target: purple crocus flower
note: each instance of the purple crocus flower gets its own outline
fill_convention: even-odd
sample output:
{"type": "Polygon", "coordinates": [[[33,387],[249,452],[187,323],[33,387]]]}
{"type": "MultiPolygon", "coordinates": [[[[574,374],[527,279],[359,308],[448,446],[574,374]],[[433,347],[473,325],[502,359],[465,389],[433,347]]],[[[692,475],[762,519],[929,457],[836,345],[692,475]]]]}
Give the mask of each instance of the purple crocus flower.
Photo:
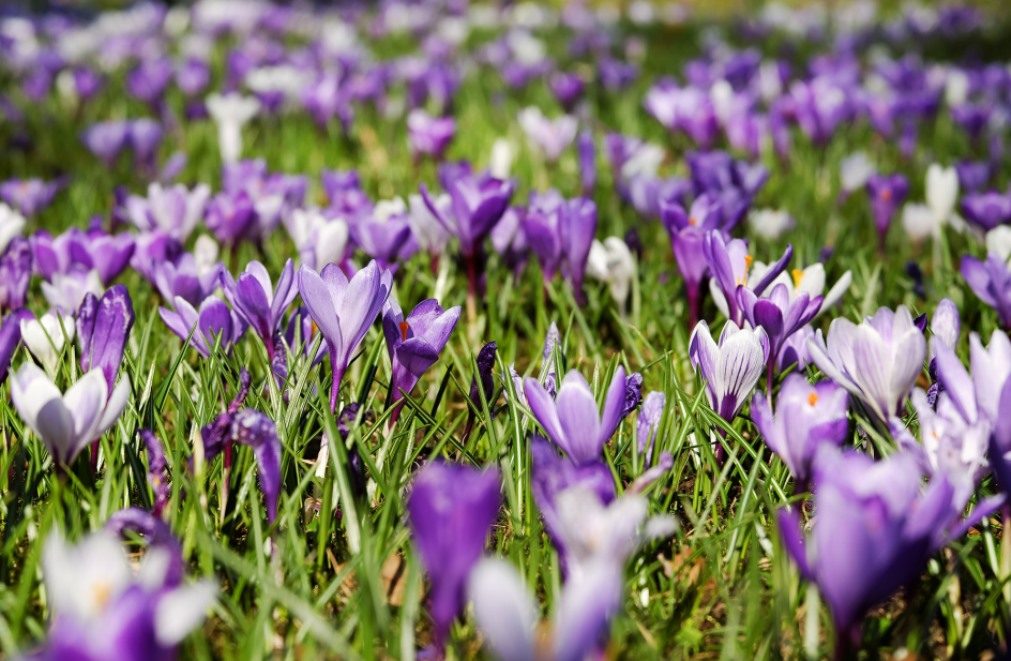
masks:
{"type": "Polygon", "coordinates": [[[524,382],[524,393],[533,417],[541,424],[551,441],[564,451],[574,464],[583,465],[599,461],[604,446],[610,439],[621,421],[625,403],[626,371],[620,365],[615,371],[605,396],[603,406],[599,409],[589,384],[577,370],[570,371],[564,378],[555,398],[551,397],[541,383],[529,376],[524,382]]]}
{"type": "Polygon", "coordinates": [[[972,291],[985,303],[996,311],[1001,324],[1006,329],[1011,329],[1011,271],[1005,261],[994,254],[990,254],[985,261],[967,255],[962,258],[960,266],[961,274],[972,291]]]}
{"type": "Polygon", "coordinates": [[[100,298],[88,293],[77,313],[77,337],[80,347],[80,364],[82,371],[87,372],[93,369],[101,370],[110,391],[115,387],[117,373],[123,360],[125,346],[134,321],[134,313],[131,299],[125,285],[116,285],[105,292],[100,298]]]}
{"type": "Polygon", "coordinates": [[[235,344],[246,330],[244,320],[217,296],[210,296],[199,303],[199,310],[180,296],[175,296],[174,301],[174,310],[160,306],[159,313],[166,326],[182,340],[187,341],[204,357],[209,357],[217,345],[227,352],[235,344]]]}
{"type": "Polygon", "coordinates": [[[866,189],[870,199],[871,209],[875,227],[878,233],[880,246],[884,246],[885,237],[896,212],[907,197],[909,190],[909,184],[905,176],[898,174],[887,175],[883,174],[874,174],[869,177],[866,184],[866,189]]]}
{"type": "Polygon", "coordinates": [[[588,198],[592,196],[596,183],[597,176],[596,161],[596,145],[592,131],[584,130],[579,135],[577,139],[577,155],[580,174],[581,191],[583,196],[588,198]]]}
{"type": "Polygon", "coordinates": [[[413,239],[410,222],[410,216],[406,205],[401,198],[379,201],[372,209],[365,210],[356,218],[351,226],[351,234],[363,252],[377,261],[381,268],[393,269],[399,261],[408,259],[417,249],[417,243],[413,239]]]}
{"type": "Polygon", "coordinates": [[[80,451],[112,427],[125,407],[131,390],[129,380],[124,378],[114,389],[109,389],[101,369],[91,369],[63,394],[45,373],[30,361],[21,367],[11,380],[11,398],[22,420],[44,443],[56,463],[62,466],[69,466],[80,451]]]}
{"type": "Polygon", "coordinates": [[[149,185],[146,197],[133,196],[127,200],[127,216],[142,231],[159,231],[180,241],[185,241],[203,218],[211,192],[207,184],[200,184],[191,190],[180,184],[172,186],[163,186],[157,182],[149,185]]]}
{"type": "Polygon", "coordinates": [[[774,284],[768,295],[760,297],[746,287],[737,288],[738,301],[745,319],[753,326],[760,326],[765,330],[768,337],[770,348],[767,373],[768,377],[767,386],[771,393],[773,373],[780,362],[780,356],[787,340],[816,317],[820,310],[824,299],[820,296],[811,297],[805,292],[794,293],[785,283],[774,284]]]}
{"type": "Polygon", "coordinates": [[[848,428],[847,414],[848,398],[846,391],[831,381],[826,380],[812,385],[800,374],[792,373],[785,379],[777,398],[774,412],[772,406],[772,398],[757,392],[751,404],[751,414],[755,424],[769,448],[779,456],[786,464],[797,483],[798,491],[806,490],[811,476],[811,467],[818,450],[824,444],[839,445],[844,441],[848,428]]]}
{"type": "Polygon", "coordinates": [[[676,263],[684,281],[689,311],[689,324],[693,329],[698,320],[701,300],[701,284],[708,271],[708,265],[704,250],[704,242],[707,232],[720,228],[723,217],[721,205],[717,199],[706,192],[695,199],[687,213],[678,200],[662,200],[660,206],[660,217],[669,234],[676,263]]]}
{"type": "Polygon", "coordinates": [[[16,236],[8,245],[7,249],[0,257],[0,312],[19,309],[24,306],[31,277],[33,260],[30,241],[16,236]]]}
{"type": "Polygon", "coordinates": [[[263,264],[254,260],[248,264],[245,271],[234,281],[227,272],[223,272],[225,283],[225,294],[234,309],[251,327],[263,343],[266,349],[269,361],[273,362],[278,345],[275,336],[285,311],[296,296],[294,262],[289,258],[285,263],[275,289],[267,270],[263,264]]]}
{"type": "MultiPolygon", "coordinates": [[[[178,543],[160,522],[148,516],[146,524],[157,531],[147,552],[137,569],[112,530],[103,530],[91,534],[75,545],[68,544],[58,532],[51,533],[45,544],[42,561],[48,604],[53,613],[47,642],[35,653],[38,658],[91,660],[104,659],[175,659],[178,645],[187,634],[199,626],[213,601],[216,589],[211,581],[182,584],[178,543]]],[[[138,510],[123,510],[137,518],[138,510]]]]}
{"type": "Polygon", "coordinates": [[[336,411],[341,380],[353,354],[358,348],[389,296],[392,284],[392,273],[381,269],[374,260],[348,280],[337,264],[329,264],[319,273],[305,266],[300,268],[298,287],[309,314],[322,335],[328,347],[332,370],[332,381],[330,395],[331,411],[336,411]]]}
{"type": "Polygon", "coordinates": [[[500,503],[500,476],[496,467],[480,470],[463,465],[432,461],[417,472],[407,500],[408,517],[414,542],[431,582],[430,611],[435,627],[435,647],[440,650],[444,647],[453,621],[463,609],[467,577],[482,554],[487,536],[498,515],[500,503]]]}
{"type": "Polygon", "coordinates": [[[55,274],[70,272],[73,265],[88,271],[95,269],[104,285],[108,284],[124,271],[129,264],[135,250],[135,238],[125,233],[110,235],[99,228],[95,227],[86,231],[74,227],[55,237],[41,229],[31,239],[35,269],[46,280],[52,279],[55,274]]]}
{"type": "Polygon", "coordinates": [[[422,155],[431,157],[436,160],[441,160],[445,152],[455,135],[456,131],[456,120],[452,117],[432,117],[422,110],[416,109],[410,112],[407,119],[407,130],[412,153],[416,158],[422,155]]]}
{"type": "Polygon", "coordinates": [[[420,303],[405,317],[395,302],[389,301],[383,316],[382,325],[392,366],[391,390],[393,402],[398,402],[390,421],[395,422],[403,405],[402,398],[414,388],[420,378],[438,358],[449,339],[462,311],[458,305],[444,311],[436,299],[427,299],[420,303]]]}
{"type": "Polygon", "coordinates": [[[56,194],[65,185],[62,180],[45,181],[37,178],[31,179],[12,179],[0,183],[0,199],[13,207],[26,217],[31,217],[48,207],[52,202],[56,194]]]}
{"type": "Polygon", "coordinates": [[[708,324],[703,320],[696,325],[689,342],[689,357],[693,365],[702,375],[713,410],[728,423],[734,419],[756,385],[769,356],[770,350],[768,338],[763,328],[739,327],[732,321],[728,321],[722,331],[718,343],[713,340],[708,324]]]}
{"type": "Polygon", "coordinates": [[[556,99],[566,112],[572,112],[575,108],[577,104],[583,96],[586,86],[585,81],[577,74],[559,71],[555,73],[550,77],[548,82],[552,93],[556,99]]]}
{"type": "Polygon", "coordinates": [[[154,499],[152,511],[155,517],[161,517],[169,501],[171,494],[171,485],[169,481],[169,474],[167,460],[162,442],[151,430],[143,429],[138,433],[144,443],[148,458],[148,482],[154,495],[154,499]]]}
{"type": "Polygon", "coordinates": [[[857,452],[839,450],[830,446],[819,451],[814,470],[815,518],[810,544],[805,543],[798,511],[794,509],[780,510],[778,523],[784,547],[805,579],[816,583],[831,612],[836,630],[837,658],[845,658],[859,643],[861,621],[868,610],[920,575],[931,555],[991,512],[996,505],[992,500],[978,506],[968,519],[962,520],[961,509],[953,506],[954,490],[944,477],[934,477],[923,490],[921,473],[916,459],[909,454],[901,452],[877,462],[857,452]]]}
{"type": "Polygon", "coordinates": [[[577,296],[581,295],[586,266],[597,223],[597,209],[593,201],[583,198],[564,200],[556,193],[547,193],[534,196],[528,209],[520,222],[531,249],[538,257],[545,280],[550,280],[558,270],[562,270],[569,279],[577,296]]]}
{"type": "Polygon", "coordinates": [[[711,289],[718,303],[725,302],[727,317],[739,326],[744,320],[744,310],[741,306],[741,298],[737,293],[739,287],[747,288],[756,297],[761,296],[769,285],[783,272],[792,256],[792,246],[788,245],[782,256],[774,263],[764,268],[755,282],[751,282],[750,273],[753,262],[746,243],[739,239],[725,240],[721,232],[709,231],[703,241],[703,251],[712,276],[711,289]]]}
{"type": "Polygon", "coordinates": [[[107,168],[111,168],[120,154],[129,143],[130,135],[130,124],[126,121],[116,120],[95,123],[87,128],[82,135],[82,140],[89,151],[103,162],[107,168]]]}
{"type": "Polygon", "coordinates": [[[159,148],[163,139],[164,132],[160,122],[150,118],[142,118],[129,122],[129,144],[133,151],[137,164],[144,168],[146,172],[154,173],[158,148],[159,148]]]}
{"type": "Polygon", "coordinates": [[[547,118],[538,107],[532,106],[523,109],[519,114],[518,121],[528,140],[543,156],[550,163],[556,162],[566,148],[576,139],[578,128],[578,120],[574,117],[565,115],[552,119],[547,118]]]}
{"type": "Polygon", "coordinates": [[[0,323],[0,384],[6,379],[13,356],[21,342],[21,322],[33,318],[32,313],[26,309],[19,309],[6,316],[0,323]]]}
{"type": "Polygon", "coordinates": [[[477,255],[484,239],[506,211],[513,193],[513,183],[497,179],[486,174],[476,175],[461,172],[453,180],[445,182],[447,191],[450,196],[451,204],[448,213],[436,203],[425,186],[421,186],[420,192],[430,212],[448,231],[459,239],[461,253],[467,258],[477,255]]]}
{"type": "Polygon", "coordinates": [[[900,306],[896,311],[883,307],[858,325],[845,318],[837,318],[831,323],[826,341],[819,330],[807,344],[811,359],[825,374],[859,400],[881,421],[886,421],[899,410],[922,370],[926,352],[926,340],[905,306],[900,306]]]}
{"type": "Polygon", "coordinates": [[[636,437],[639,453],[645,453],[647,464],[652,459],[653,446],[656,440],[666,403],[666,399],[664,393],[660,391],[652,391],[645,396],[636,424],[636,437]]]}
{"type": "Polygon", "coordinates": [[[967,193],[961,201],[961,211],[966,219],[984,231],[989,231],[1000,225],[1007,224],[1011,219],[1011,195],[995,191],[967,193]]]}

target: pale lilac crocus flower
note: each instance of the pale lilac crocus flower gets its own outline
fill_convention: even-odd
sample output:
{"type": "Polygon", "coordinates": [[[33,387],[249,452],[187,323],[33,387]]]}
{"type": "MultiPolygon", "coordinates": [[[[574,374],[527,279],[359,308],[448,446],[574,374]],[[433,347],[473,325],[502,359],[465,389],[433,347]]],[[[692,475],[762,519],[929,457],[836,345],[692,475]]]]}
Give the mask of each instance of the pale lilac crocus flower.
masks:
{"type": "Polygon", "coordinates": [[[926,353],[926,340],[905,305],[894,311],[884,307],[858,325],[845,318],[837,318],[831,323],[826,341],[819,332],[807,343],[811,359],[828,376],[865,404],[880,421],[884,422],[897,412],[911,390],[922,369],[926,353]]]}
{"type": "Polygon", "coordinates": [[[728,320],[722,331],[718,343],[713,340],[708,324],[703,320],[695,327],[689,342],[689,357],[692,363],[701,374],[706,384],[707,392],[713,410],[727,422],[732,421],[749,396],[760,378],[770,352],[769,340],[764,329],[747,326],[741,327],[728,320]]]}
{"type": "Polygon", "coordinates": [[[530,143],[541,152],[546,160],[552,163],[558,160],[565,149],[575,140],[578,130],[578,120],[574,117],[565,115],[552,119],[547,118],[539,108],[532,106],[524,109],[520,112],[518,120],[530,143]]]}
{"type": "Polygon", "coordinates": [[[300,293],[310,316],[322,335],[328,347],[332,370],[330,401],[331,410],[335,412],[338,399],[340,383],[353,354],[357,349],[388,298],[392,287],[392,275],[389,271],[381,270],[375,261],[370,261],[368,265],[359,271],[349,280],[337,265],[330,264],[319,273],[303,265],[299,272],[298,283],[300,293]]]}

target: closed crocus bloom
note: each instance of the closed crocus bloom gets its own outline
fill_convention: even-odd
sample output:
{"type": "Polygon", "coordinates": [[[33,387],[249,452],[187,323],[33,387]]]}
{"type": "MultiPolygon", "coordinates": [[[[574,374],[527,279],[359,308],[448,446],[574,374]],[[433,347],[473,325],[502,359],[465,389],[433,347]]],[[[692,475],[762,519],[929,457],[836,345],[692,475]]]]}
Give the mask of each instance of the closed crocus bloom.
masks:
{"type": "Polygon", "coordinates": [[[272,361],[277,348],[274,337],[279,328],[283,315],[297,294],[293,260],[287,259],[275,288],[267,271],[263,264],[254,260],[247,265],[246,269],[236,280],[232,280],[230,275],[225,272],[225,294],[235,310],[249,325],[256,333],[266,348],[269,357],[272,361]]]}
{"type": "Polygon", "coordinates": [[[378,201],[373,209],[362,213],[351,225],[352,236],[363,252],[377,261],[381,268],[390,269],[395,268],[399,260],[407,259],[418,247],[411,241],[412,236],[407,207],[401,197],[378,201]]]}
{"type": "Polygon", "coordinates": [[[962,258],[960,266],[960,271],[966,282],[978,298],[996,311],[1001,324],[1006,329],[1011,328],[1011,272],[1006,261],[991,253],[985,261],[967,255],[962,258]]]}
{"type": "Polygon", "coordinates": [[[124,378],[111,392],[100,369],[90,370],[63,394],[47,375],[32,363],[26,363],[11,379],[11,397],[16,409],[26,425],[40,437],[56,463],[65,466],[70,464],[77,455],[88,443],[99,438],[115,423],[126,404],[130,393],[130,381],[124,378]]]}
{"type": "Polygon", "coordinates": [[[907,203],[902,207],[902,225],[910,239],[915,242],[920,242],[928,238],[939,238],[943,225],[941,219],[931,207],[925,204],[907,203]]]}
{"type": "Polygon", "coordinates": [[[942,477],[934,477],[925,488],[921,488],[922,478],[916,459],[907,453],[901,452],[877,462],[860,453],[828,447],[821,450],[815,464],[815,519],[810,540],[806,545],[797,509],[780,510],[779,527],[784,546],[804,578],[816,584],[832,615],[836,630],[838,656],[844,659],[859,641],[861,621],[869,609],[887,599],[898,589],[920,575],[931,555],[995,508],[997,502],[989,501],[977,507],[970,517],[963,521],[960,507],[955,507],[953,487],[942,477]]]}
{"type": "Polygon", "coordinates": [[[21,235],[26,223],[24,216],[14,209],[0,201],[0,254],[3,254],[13,239],[21,235]]]}
{"type": "Polygon", "coordinates": [[[883,244],[886,233],[896,212],[905,200],[909,188],[907,179],[902,174],[885,175],[881,173],[868,177],[866,189],[870,198],[871,208],[875,226],[879,235],[879,241],[883,244]]]}
{"type": "MultiPolygon", "coordinates": [[[[458,305],[444,311],[436,299],[428,299],[421,302],[405,317],[399,307],[392,301],[388,302],[383,316],[382,325],[392,366],[391,388],[393,401],[399,401],[414,388],[421,376],[435,363],[449,339],[460,315],[461,309],[458,305]]],[[[393,416],[395,420],[403,403],[397,406],[393,416]]]]}
{"type": "Polygon", "coordinates": [[[645,396],[637,421],[636,430],[636,437],[639,453],[645,452],[648,460],[652,455],[653,445],[656,439],[666,402],[664,393],[659,391],[652,391],[645,396]]]}
{"type": "Polygon", "coordinates": [[[701,374],[705,382],[711,406],[728,423],[734,419],[756,385],[769,356],[770,348],[766,333],[763,328],[739,327],[730,320],[723,328],[718,343],[713,340],[708,324],[701,320],[693,331],[689,344],[689,356],[692,363],[701,374]]]}
{"type": "Polygon", "coordinates": [[[932,211],[942,224],[948,222],[955,210],[959,192],[959,184],[958,173],[954,167],[945,168],[936,163],[929,166],[926,175],[925,195],[927,204],[932,211]]]}
{"type": "Polygon", "coordinates": [[[417,472],[407,500],[408,517],[414,543],[431,582],[430,613],[435,626],[435,647],[440,650],[444,647],[453,621],[461,611],[464,603],[467,578],[482,554],[489,531],[497,518],[500,502],[500,478],[497,468],[481,470],[463,465],[432,461],[417,472]]]}
{"type": "Polygon", "coordinates": [[[20,309],[24,304],[32,273],[33,256],[30,241],[19,237],[13,239],[9,244],[6,251],[0,257],[0,311],[20,309]]]}
{"type": "Polygon", "coordinates": [[[557,161],[565,149],[575,140],[578,130],[578,120],[574,117],[565,115],[552,119],[547,118],[538,107],[527,107],[519,113],[518,121],[529,141],[544,157],[549,162],[557,161]]]}
{"type": "Polygon", "coordinates": [[[540,382],[528,377],[524,382],[524,393],[532,414],[545,430],[550,440],[563,450],[574,463],[581,465],[599,460],[604,445],[608,442],[621,421],[625,402],[625,370],[619,366],[615,371],[605,396],[602,408],[598,408],[593,392],[585,378],[576,370],[570,371],[564,378],[555,398],[551,397],[540,382]]]}
{"type": "Polygon", "coordinates": [[[28,310],[22,309],[13,312],[5,317],[0,324],[0,384],[6,379],[12,358],[18,347],[21,340],[21,322],[33,318],[28,310]]]}
{"type": "Polygon", "coordinates": [[[484,175],[474,175],[463,173],[447,183],[447,192],[452,200],[448,210],[440,207],[424,185],[420,188],[422,197],[433,216],[452,234],[459,239],[460,250],[464,257],[472,257],[478,253],[485,238],[507,210],[513,191],[513,183],[484,175]]]}
{"type": "Polygon", "coordinates": [[[602,241],[593,240],[586,264],[586,274],[590,277],[603,282],[607,284],[621,314],[625,314],[627,301],[633,280],[637,277],[637,268],[635,259],[627,245],[620,237],[611,236],[602,241]]]}
{"type": "Polygon", "coordinates": [[[66,343],[73,340],[75,333],[75,326],[72,318],[50,313],[46,313],[37,319],[31,318],[23,318],[20,322],[20,328],[21,338],[25,345],[50,376],[55,376],[58,370],[60,357],[66,343]]]}
{"type": "Polygon", "coordinates": [[[222,161],[227,164],[237,162],[241,156],[242,148],[242,128],[260,111],[260,104],[255,98],[233,93],[221,95],[216,93],[208,96],[206,102],[208,112],[218,126],[218,138],[222,161]]]}
{"type": "Polygon", "coordinates": [[[960,318],[958,308],[951,299],[944,298],[937,304],[930,322],[930,329],[933,337],[952,350],[957,343],[960,332],[960,318]]]}
{"type": "Polygon", "coordinates": [[[337,264],[328,265],[319,274],[303,265],[299,273],[299,290],[309,314],[321,333],[327,345],[332,368],[332,379],[330,399],[331,411],[336,410],[340,383],[353,354],[357,349],[388,298],[392,285],[392,276],[389,271],[381,270],[374,260],[348,280],[337,264]]]}
{"type": "Polygon", "coordinates": [[[296,209],[284,218],[283,222],[300,256],[301,262],[312,269],[320,269],[327,264],[341,262],[346,254],[350,235],[350,230],[346,221],[339,218],[330,218],[321,211],[314,209],[296,209]]]}
{"type": "Polygon", "coordinates": [[[840,185],[843,193],[848,195],[865,186],[868,180],[876,171],[875,166],[865,152],[859,151],[848,156],[840,161],[840,185]]]}
{"type": "Polygon", "coordinates": [[[124,351],[134,320],[134,313],[131,299],[124,285],[116,285],[105,292],[100,298],[88,293],[77,314],[77,336],[80,348],[80,368],[85,372],[95,369],[101,370],[109,389],[114,389],[117,374],[123,359],[124,351]]]}
{"type": "Polygon", "coordinates": [[[50,181],[34,178],[29,179],[12,179],[0,183],[0,198],[13,207],[26,217],[32,217],[46,208],[51,204],[56,194],[64,186],[64,181],[59,179],[50,181]]]}
{"type": "Polygon", "coordinates": [[[138,563],[129,557],[112,530],[106,529],[90,534],[74,545],[67,543],[58,532],[50,533],[43,550],[42,564],[52,621],[47,638],[36,658],[115,659],[175,659],[179,643],[202,622],[217,590],[211,581],[182,583],[182,560],[178,542],[160,521],[139,510],[123,510],[110,519],[110,526],[141,521],[140,527],[151,542],[144,556],[138,563]]]}
{"type": "Polygon", "coordinates": [[[492,176],[504,180],[510,176],[513,161],[515,157],[515,149],[511,142],[505,138],[500,138],[495,141],[492,149],[489,164],[489,171],[492,176]]]}
{"type": "Polygon", "coordinates": [[[770,209],[758,209],[751,212],[748,217],[748,223],[752,230],[760,237],[771,240],[777,239],[783,234],[793,228],[795,224],[794,220],[790,214],[784,210],[770,209]]]}
{"type": "Polygon", "coordinates": [[[181,297],[176,296],[174,300],[174,310],[166,308],[159,308],[159,314],[167,327],[182,340],[187,341],[204,357],[209,357],[216,345],[228,352],[246,330],[245,321],[217,296],[210,296],[199,303],[199,310],[181,297]]]}
{"type": "Polygon", "coordinates": [[[985,243],[988,254],[994,255],[1006,263],[1011,257],[1011,226],[1001,225],[987,232],[985,238],[985,243]]]}
{"type": "Polygon", "coordinates": [[[844,441],[848,428],[847,414],[848,396],[844,389],[828,380],[812,385],[801,375],[795,373],[789,375],[784,382],[776,399],[775,412],[772,407],[772,400],[761,393],[756,393],[751,405],[751,415],[766,444],[787,464],[801,491],[808,486],[811,475],[811,466],[818,450],[824,444],[839,445],[844,441]]]}
{"type": "Polygon", "coordinates": [[[808,343],[808,349],[814,363],[828,376],[862,402],[882,421],[886,421],[897,412],[912,388],[922,369],[926,353],[926,340],[905,305],[894,311],[883,306],[871,317],[858,324],[843,318],[832,320],[826,341],[819,332],[808,343]]]}
{"type": "Polygon", "coordinates": [[[104,162],[107,167],[111,167],[126,145],[129,137],[129,123],[122,121],[107,121],[93,124],[82,134],[82,140],[90,152],[104,162]]]}

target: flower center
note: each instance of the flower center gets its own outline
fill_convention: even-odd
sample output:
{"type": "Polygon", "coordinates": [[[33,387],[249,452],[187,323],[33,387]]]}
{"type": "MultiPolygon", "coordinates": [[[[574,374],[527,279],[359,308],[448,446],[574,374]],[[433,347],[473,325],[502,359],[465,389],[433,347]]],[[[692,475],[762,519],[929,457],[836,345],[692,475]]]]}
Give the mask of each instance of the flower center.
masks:
{"type": "Polygon", "coordinates": [[[807,398],[807,402],[809,406],[814,407],[817,403],[819,401],[819,397],[816,391],[811,391],[807,398]]]}
{"type": "Polygon", "coordinates": [[[887,187],[882,190],[881,194],[881,198],[886,202],[890,202],[892,200],[893,194],[891,187],[887,187]]]}
{"type": "Polygon", "coordinates": [[[98,581],[92,585],[92,600],[97,610],[104,610],[112,595],[112,590],[110,584],[104,581],[98,581]]]}
{"type": "Polygon", "coordinates": [[[408,333],[410,329],[409,323],[404,320],[399,323],[399,328],[401,332],[401,337],[402,341],[406,341],[408,338],[408,333]]]}
{"type": "Polygon", "coordinates": [[[803,269],[795,268],[791,270],[791,275],[794,282],[794,287],[799,287],[804,277],[805,273],[803,269]]]}
{"type": "Polygon", "coordinates": [[[689,216],[688,221],[687,220],[689,226],[696,226],[699,224],[697,219],[696,217],[692,215],[693,216],[689,216]]]}

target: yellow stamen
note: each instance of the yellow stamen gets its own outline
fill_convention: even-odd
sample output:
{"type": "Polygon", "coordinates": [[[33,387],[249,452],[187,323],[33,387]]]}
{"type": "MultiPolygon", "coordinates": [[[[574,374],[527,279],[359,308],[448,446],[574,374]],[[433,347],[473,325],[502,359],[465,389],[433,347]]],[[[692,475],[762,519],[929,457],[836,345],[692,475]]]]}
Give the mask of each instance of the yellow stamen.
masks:
{"type": "Polygon", "coordinates": [[[99,581],[92,586],[92,593],[93,601],[99,610],[104,609],[111,597],[111,586],[107,583],[103,581],[99,581]]]}
{"type": "Polygon", "coordinates": [[[794,287],[799,287],[803,279],[805,273],[803,269],[795,268],[791,270],[791,275],[794,282],[794,287]]]}
{"type": "Polygon", "coordinates": [[[811,391],[808,396],[807,399],[809,406],[814,407],[817,403],[819,401],[819,397],[816,391],[811,391]]]}
{"type": "Polygon", "coordinates": [[[749,253],[744,256],[745,266],[746,273],[751,267],[753,263],[754,259],[749,253]]]}

